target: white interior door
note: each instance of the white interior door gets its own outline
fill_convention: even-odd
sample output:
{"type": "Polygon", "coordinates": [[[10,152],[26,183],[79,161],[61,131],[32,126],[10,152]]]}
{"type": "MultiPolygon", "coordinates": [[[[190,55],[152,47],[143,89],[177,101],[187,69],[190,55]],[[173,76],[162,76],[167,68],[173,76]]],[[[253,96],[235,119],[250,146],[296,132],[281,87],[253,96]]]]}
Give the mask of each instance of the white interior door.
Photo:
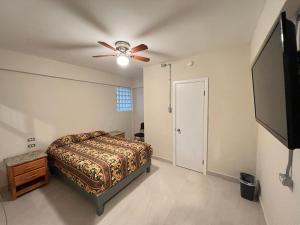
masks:
{"type": "Polygon", "coordinates": [[[179,166],[194,170],[199,172],[203,172],[204,152],[204,136],[205,132],[204,128],[205,120],[205,80],[201,81],[197,81],[175,82],[174,86],[175,102],[175,164],[179,166]]]}

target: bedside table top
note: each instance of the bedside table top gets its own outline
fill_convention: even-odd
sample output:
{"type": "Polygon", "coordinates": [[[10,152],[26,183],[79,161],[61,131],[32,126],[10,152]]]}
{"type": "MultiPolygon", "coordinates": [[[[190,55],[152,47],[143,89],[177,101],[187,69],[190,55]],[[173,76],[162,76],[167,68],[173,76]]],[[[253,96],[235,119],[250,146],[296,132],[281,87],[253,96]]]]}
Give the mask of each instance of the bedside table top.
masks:
{"type": "Polygon", "coordinates": [[[35,160],[40,158],[47,157],[47,154],[44,152],[40,150],[36,150],[38,151],[33,151],[23,154],[12,157],[11,157],[4,159],[4,163],[8,166],[10,167],[13,166],[35,160]]]}

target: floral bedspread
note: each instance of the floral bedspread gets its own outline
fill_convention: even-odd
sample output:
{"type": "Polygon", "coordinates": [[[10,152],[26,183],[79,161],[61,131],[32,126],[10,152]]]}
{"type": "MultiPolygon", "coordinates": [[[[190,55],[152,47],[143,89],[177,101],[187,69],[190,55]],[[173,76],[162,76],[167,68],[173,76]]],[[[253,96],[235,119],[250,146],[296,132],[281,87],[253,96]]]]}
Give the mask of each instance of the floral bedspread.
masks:
{"type": "Polygon", "coordinates": [[[53,142],[49,147],[47,151],[49,159],[49,163],[56,167],[65,175],[87,192],[98,196],[147,162],[151,161],[152,151],[151,146],[145,143],[137,141],[133,141],[117,137],[110,136],[109,134],[102,131],[95,131],[95,132],[72,135],[68,135],[60,138],[53,142]]]}

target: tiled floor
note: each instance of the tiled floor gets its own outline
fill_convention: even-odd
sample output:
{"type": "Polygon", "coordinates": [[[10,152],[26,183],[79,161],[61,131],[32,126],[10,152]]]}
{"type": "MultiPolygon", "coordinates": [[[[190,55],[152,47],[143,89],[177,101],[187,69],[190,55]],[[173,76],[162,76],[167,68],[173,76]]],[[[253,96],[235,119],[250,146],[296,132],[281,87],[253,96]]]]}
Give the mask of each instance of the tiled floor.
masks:
{"type": "MultiPolygon", "coordinates": [[[[265,225],[262,211],[258,203],[248,201],[240,198],[239,193],[239,185],[213,176],[205,176],[182,168],[174,167],[170,164],[157,160],[153,160],[153,166],[150,174],[143,174],[110,201],[106,204],[104,214],[100,217],[96,216],[93,204],[88,200],[61,181],[54,177],[52,177],[49,185],[25,195],[15,201],[8,201],[4,202],[8,218],[8,225],[112,225],[192,225],[265,225]]],[[[3,220],[2,215],[0,211],[0,225],[3,220]]]]}

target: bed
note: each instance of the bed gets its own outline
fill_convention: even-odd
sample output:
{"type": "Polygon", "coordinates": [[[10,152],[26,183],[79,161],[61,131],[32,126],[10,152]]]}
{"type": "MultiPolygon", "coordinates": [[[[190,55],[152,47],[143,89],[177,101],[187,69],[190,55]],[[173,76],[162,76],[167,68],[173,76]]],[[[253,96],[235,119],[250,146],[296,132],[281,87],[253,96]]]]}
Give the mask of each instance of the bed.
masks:
{"type": "Polygon", "coordinates": [[[58,175],[78,190],[91,198],[96,203],[96,211],[99,216],[103,213],[105,203],[134,179],[141,174],[145,172],[150,172],[152,152],[151,146],[143,142],[133,141],[118,137],[112,136],[105,132],[101,131],[64,136],[56,140],[49,146],[47,150],[49,161],[49,166],[51,173],[58,175]]]}

